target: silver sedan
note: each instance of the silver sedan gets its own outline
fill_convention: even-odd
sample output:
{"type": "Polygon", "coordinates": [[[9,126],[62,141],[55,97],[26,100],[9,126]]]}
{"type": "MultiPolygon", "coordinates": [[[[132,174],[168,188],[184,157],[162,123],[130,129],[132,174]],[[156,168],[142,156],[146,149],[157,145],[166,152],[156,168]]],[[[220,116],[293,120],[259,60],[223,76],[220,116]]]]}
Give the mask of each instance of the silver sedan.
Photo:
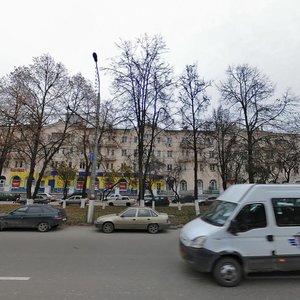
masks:
{"type": "Polygon", "coordinates": [[[162,230],[167,229],[170,225],[168,214],[164,213],[160,213],[150,208],[144,207],[139,207],[137,208],[129,208],[122,212],[118,214],[114,214],[106,215],[99,217],[95,222],[95,226],[100,229],[105,233],[110,233],[117,229],[121,229],[146,230],[150,233],[156,233],[162,230]]]}

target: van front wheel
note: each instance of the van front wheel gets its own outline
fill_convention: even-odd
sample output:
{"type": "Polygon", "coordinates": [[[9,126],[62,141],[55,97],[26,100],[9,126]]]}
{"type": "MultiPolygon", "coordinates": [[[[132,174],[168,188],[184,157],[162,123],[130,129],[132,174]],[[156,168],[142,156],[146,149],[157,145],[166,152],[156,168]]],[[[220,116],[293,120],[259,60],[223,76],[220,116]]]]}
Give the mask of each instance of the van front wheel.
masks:
{"type": "Polygon", "coordinates": [[[219,260],[216,264],[213,271],[213,275],[218,284],[222,286],[229,287],[233,287],[238,285],[242,279],[242,268],[240,264],[236,259],[229,257],[224,257],[219,260]]]}

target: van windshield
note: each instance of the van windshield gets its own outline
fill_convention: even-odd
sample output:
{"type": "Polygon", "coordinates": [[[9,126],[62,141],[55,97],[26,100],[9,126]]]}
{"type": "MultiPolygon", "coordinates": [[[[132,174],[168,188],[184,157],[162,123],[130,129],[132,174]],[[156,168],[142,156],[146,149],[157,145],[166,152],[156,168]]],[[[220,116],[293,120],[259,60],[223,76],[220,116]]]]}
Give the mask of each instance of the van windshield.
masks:
{"type": "Polygon", "coordinates": [[[217,200],[215,200],[200,218],[204,221],[208,223],[212,224],[216,226],[223,226],[234,210],[236,208],[237,204],[235,203],[217,200]]]}

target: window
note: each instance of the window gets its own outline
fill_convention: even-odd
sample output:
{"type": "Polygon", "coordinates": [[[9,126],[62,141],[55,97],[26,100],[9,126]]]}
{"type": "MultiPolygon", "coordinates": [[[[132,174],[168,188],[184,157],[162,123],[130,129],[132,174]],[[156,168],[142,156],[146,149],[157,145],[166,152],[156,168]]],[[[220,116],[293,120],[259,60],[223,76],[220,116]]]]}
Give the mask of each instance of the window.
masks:
{"type": "Polygon", "coordinates": [[[147,209],[139,209],[138,213],[138,217],[150,217],[151,215],[150,211],[147,209]]]}
{"type": "Polygon", "coordinates": [[[21,178],[18,176],[14,176],[12,179],[12,180],[11,184],[12,188],[19,188],[20,186],[21,178]]]}
{"type": "Polygon", "coordinates": [[[180,190],[182,191],[186,191],[187,189],[187,182],[184,180],[183,179],[180,183],[180,190]]]}
{"type": "Polygon", "coordinates": [[[217,190],[217,184],[216,180],[210,180],[209,185],[209,189],[212,190],[217,190]]]}
{"type": "Polygon", "coordinates": [[[122,214],[122,217],[130,217],[128,218],[132,217],[135,217],[136,215],[136,209],[130,209],[126,211],[122,214]]]}
{"type": "Polygon", "coordinates": [[[214,164],[210,164],[210,171],[215,171],[216,167],[215,169],[216,165],[214,164]]]}
{"type": "Polygon", "coordinates": [[[151,211],[151,216],[154,217],[158,217],[158,214],[152,210],[151,211]]]}
{"type": "Polygon", "coordinates": [[[69,167],[72,168],[72,163],[71,160],[68,164],[69,167]]]}
{"type": "Polygon", "coordinates": [[[157,157],[161,157],[161,150],[157,150],[157,157]]]}
{"type": "Polygon", "coordinates": [[[15,161],[15,168],[22,168],[23,164],[23,162],[21,161],[15,161]]]}
{"type": "Polygon", "coordinates": [[[122,143],[127,143],[127,136],[122,136],[122,143]]]}
{"type": "Polygon", "coordinates": [[[127,154],[127,150],[126,149],[122,149],[121,155],[124,156],[128,155],[127,154]]]}
{"type": "Polygon", "coordinates": [[[32,206],[34,207],[29,207],[28,209],[28,213],[33,214],[39,214],[43,213],[42,209],[40,207],[32,206]]]}
{"type": "Polygon", "coordinates": [[[22,207],[18,209],[17,208],[14,212],[13,210],[13,215],[22,215],[27,212],[28,208],[29,207],[22,207]]]}
{"type": "Polygon", "coordinates": [[[0,188],[4,188],[6,180],[6,177],[4,176],[0,176],[0,188]]]}
{"type": "Polygon", "coordinates": [[[84,169],[85,167],[85,163],[84,162],[80,162],[80,169],[84,169]]]}
{"type": "Polygon", "coordinates": [[[144,140],[149,140],[147,141],[151,140],[152,135],[150,134],[145,134],[144,136],[144,140]]]}
{"type": "Polygon", "coordinates": [[[134,138],[134,143],[138,143],[138,137],[136,135],[134,138]]]}
{"type": "Polygon", "coordinates": [[[167,166],[167,170],[170,171],[172,170],[172,164],[168,164],[167,166]]]}
{"type": "Polygon", "coordinates": [[[162,188],[161,183],[157,183],[157,191],[161,191],[162,188]]]}
{"type": "Polygon", "coordinates": [[[172,138],[170,137],[167,138],[167,143],[170,144],[172,143],[172,138]]]}
{"type": "Polygon", "coordinates": [[[272,201],[273,208],[277,225],[281,227],[284,226],[295,226],[295,225],[299,226],[300,224],[300,198],[273,198],[272,201]]]}
{"type": "Polygon", "coordinates": [[[84,178],[81,177],[77,179],[77,183],[76,188],[81,190],[83,187],[84,182],[84,178]]]}
{"type": "Polygon", "coordinates": [[[209,158],[214,158],[214,152],[213,151],[209,151],[209,158]]]}
{"type": "Polygon", "coordinates": [[[261,203],[253,203],[245,206],[242,209],[239,213],[236,218],[238,231],[243,232],[253,229],[258,228],[263,228],[267,225],[265,209],[264,205],[261,203]]]}
{"type": "Polygon", "coordinates": [[[198,190],[203,190],[203,182],[200,178],[198,181],[197,179],[197,186],[198,190]]]}
{"type": "Polygon", "coordinates": [[[170,151],[167,151],[167,157],[170,157],[171,159],[172,155],[172,150],[168,150],[170,151]]]}
{"type": "Polygon", "coordinates": [[[115,154],[114,149],[111,149],[111,156],[114,156],[115,154]]]}
{"type": "Polygon", "coordinates": [[[161,142],[161,138],[159,137],[157,137],[156,140],[157,143],[160,143],[161,142]]]}

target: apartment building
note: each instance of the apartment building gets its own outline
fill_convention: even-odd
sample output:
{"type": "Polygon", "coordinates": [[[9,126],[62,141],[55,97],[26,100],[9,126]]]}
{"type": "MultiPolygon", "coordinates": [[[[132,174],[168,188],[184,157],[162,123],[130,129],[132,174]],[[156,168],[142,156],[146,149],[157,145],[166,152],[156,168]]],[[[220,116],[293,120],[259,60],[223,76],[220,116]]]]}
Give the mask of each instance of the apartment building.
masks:
{"type": "MultiPolygon", "coordinates": [[[[113,175],[113,181],[117,182],[121,177],[125,178],[120,184],[115,187],[119,192],[136,194],[138,189],[137,182],[137,162],[138,140],[134,129],[126,129],[114,128],[103,134],[100,144],[100,154],[98,158],[96,182],[96,190],[102,191],[110,186],[113,175]],[[131,169],[131,178],[121,170],[125,165],[131,169]]],[[[183,130],[162,130],[154,139],[154,157],[159,164],[151,170],[155,175],[151,187],[155,193],[171,191],[165,179],[180,165],[180,171],[178,177],[178,192],[182,194],[193,193],[194,185],[194,157],[193,152],[185,142],[187,132],[183,130]]],[[[83,150],[91,152],[93,133],[90,129],[89,136],[84,146],[81,129],[76,128],[55,156],[52,163],[48,165],[40,185],[41,191],[62,192],[62,182],[55,171],[55,167],[60,162],[64,161],[67,165],[77,167],[77,177],[69,182],[69,191],[78,191],[82,189],[86,167],[83,150]]],[[[213,142],[205,145],[199,153],[197,168],[199,193],[206,192],[218,192],[222,185],[216,165],[217,163],[215,155],[213,142]]],[[[29,170],[29,162],[12,152],[7,161],[0,180],[0,190],[25,192],[29,170]]],[[[59,134],[59,128],[56,124],[45,129],[44,134],[49,140],[59,134]]],[[[42,161],[37,163],[34,177],[36,179],[42,167],[42,161]]],[[[144,143],[150,142],[151,136],[146,133],[144,137],[144,143]]],[[[89,187],[89,175],[87,185],[89,187]]]]}

